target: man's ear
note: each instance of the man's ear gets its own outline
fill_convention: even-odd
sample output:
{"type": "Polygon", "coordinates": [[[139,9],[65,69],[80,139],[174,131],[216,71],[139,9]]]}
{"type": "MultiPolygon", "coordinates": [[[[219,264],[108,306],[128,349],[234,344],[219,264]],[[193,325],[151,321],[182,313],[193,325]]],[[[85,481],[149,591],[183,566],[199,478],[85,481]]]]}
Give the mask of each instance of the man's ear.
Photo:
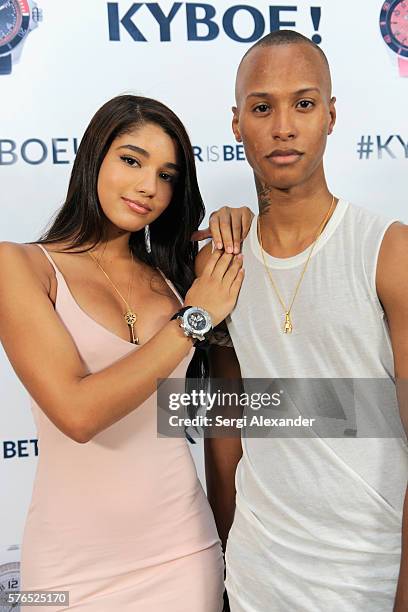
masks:
{"type": "Polygon", "coordinates": [[[233,106],[232,109],[233,114],[232,123],[232,129],[235,136],[236,141],[238,142],[242,142],[242,139],[239,127],[239,115],[237,107],[233,106]]]}
{"type": "Polygon", "coordinates": [[[336,98],[332,97],[329,103],[329,107],[330,119],[328,130],[328,135],[332,134],[336,121],[336,108],[335,106],[336,102],[336,98]]]}

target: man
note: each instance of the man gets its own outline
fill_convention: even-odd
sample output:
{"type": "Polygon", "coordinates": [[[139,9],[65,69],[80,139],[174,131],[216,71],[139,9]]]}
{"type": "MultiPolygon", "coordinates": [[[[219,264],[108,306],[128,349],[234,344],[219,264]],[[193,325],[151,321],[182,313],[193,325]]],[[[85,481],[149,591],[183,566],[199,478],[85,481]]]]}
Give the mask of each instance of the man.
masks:
{"type": "MultiPolygon", "coordinates": [[[[408,379],[408,230],[404,225],[390,221],[331,196],[326,182],[323,163],[326,140],[335,127],[336,111],[327,59],[321,49],[305,37],[293,31],[279,31],[262,38],[244,56],[237,73],[233,128],[237,141],[242,142],[255,177],[260,217],[254,219],[243,247],[245,278],[236,307],[227,323],[234,348],[212,347],[212,375],[231,379],[250,378],[380,379],[389,385],[379,408],[394,420],[396,407],[394,379],[408,379]]],[[[249,437],[238,439],[206,439],[208,492],[223,544],[229,537],[226,552],[227,589],[232,612],[404,612],[408,610],[407,508],[403,513],[408,471],[408,454],[405,436],[386,437],[375,429],[371,436],[356,438],[321,436],[264,439],[249,437]],[[236,509],[231,531],[235,495],[234,480],[236,467],[236,509]],[[404,533],[401,553],[401,524],[404,533]]],[[[375,410],[367,401],[356,415],[369,425],[375,410]]],[[[196,270],[199,275],[211,249],[207,245],[199,254],[196,270]]],[[[404,389],[401,384],[400,410],[405,411],[404,389]]]]}

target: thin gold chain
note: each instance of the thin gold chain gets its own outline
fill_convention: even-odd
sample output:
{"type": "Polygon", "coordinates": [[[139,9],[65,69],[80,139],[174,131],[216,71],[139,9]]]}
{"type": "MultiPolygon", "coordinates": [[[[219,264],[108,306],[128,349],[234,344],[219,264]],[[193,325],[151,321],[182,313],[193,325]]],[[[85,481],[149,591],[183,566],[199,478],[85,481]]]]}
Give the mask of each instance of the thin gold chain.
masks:
{"type": "MultiPolygon", "coordinates": [[[[112,286],[115,291],[119,296],[125,304],[127,309],[124,315],[125,321],[129,327],[131,332],[132,342],[135,344],[139,344],[139,338],[135,335],[134,330],[134,325],[137,319],[137,314],[133,310],[129,303],[131,297],[133,286],[134,265],[132,265],[132,269],[131,276],[129,281],[128,296],[128,301],[125,299],[117,287],[106,272],[95,256],[89,251],[87,252],[95,262],[107,279],[112,286]]],[[[134,264],[134,260],[133,253],[131,253],[132,264],[134,264]]]]}
{"type": "MultiPolygon", "coordinates": [[[[110,283],[116,292],[125,304],[129,311],[131,308],[127,300],[125,299],[104,269],[101,265],[97,259],[92,253],[88,251],[89,254],[98,266],[107,279],[110,283]]],[[[128,301],[130,298],[131,292],[133,285],[133,272],[134,268],[132,265],[132,271],[131,278],[129,282],[128,297],[128,301]]],[[[134,263],[133,254],[132,255],[132,263],[134,263]]]]}
{"type": "Polygon", "coordinates": [[[283,299],[270,270],[266,263],[263,246],[260,221],[260,217],[258,215],[258,228],[261,252],[262,257],[265,269],[268,275],[271,284],[284,311],[285,316],[284,333],[292,333],[293,325],[291,319],[291,311],[307,269],[315,247],[326,224],[329,218],[335,202],[335,198],[333,195],[331,204],[328,211],[319,227],[315,238],[310,248],[308,256],[300,276],[296,285],[294,293],[291,301],[289,307],[288,307],[283,299]]]}

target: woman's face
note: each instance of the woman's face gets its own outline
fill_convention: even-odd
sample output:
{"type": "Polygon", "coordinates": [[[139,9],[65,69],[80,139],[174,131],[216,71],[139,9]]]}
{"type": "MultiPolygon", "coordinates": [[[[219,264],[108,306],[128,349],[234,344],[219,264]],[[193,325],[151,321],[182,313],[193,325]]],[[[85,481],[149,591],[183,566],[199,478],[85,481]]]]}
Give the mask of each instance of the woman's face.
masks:
{"type": "Polygon", "coordinates": [[[97,189],[100,204],[105,215],[111,224],[125,231],[134,232],[153,222],[169,205],[180,170],[177,160],[177,147],[170,137],[159,125],[148,123],[140,126],[114,140],[100,167],[97,189]]]}

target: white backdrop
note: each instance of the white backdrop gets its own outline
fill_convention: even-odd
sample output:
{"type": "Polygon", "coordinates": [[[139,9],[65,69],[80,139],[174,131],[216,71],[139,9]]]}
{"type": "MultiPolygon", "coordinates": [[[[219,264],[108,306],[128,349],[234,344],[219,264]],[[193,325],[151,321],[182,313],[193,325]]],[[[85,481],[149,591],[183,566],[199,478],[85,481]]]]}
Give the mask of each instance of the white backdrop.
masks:
{"type": "MultiPolygon", "coordinates": [[[[263,35],[284,22],[310,37],[317,34],[332,66],[334,93],[337,97],[338,123],[327,148],[326,167],[330,188],[338,195],[406,222],[408,149],[408,79],[399,77],[395,57],[384,43],[378,26],[382,0],[338,1],[328,0],[292,0],[289,4],[252,0],[235,9],[233,0],[211,0],[206,4],[164,2],[135,4],[126,0],[109,3],[103,0],[38,0],[44,19],[25,41],[20,61],[13,66],[12,75],[0,75],[0,145],[1,241],[33,241],[64,198],[77,144],[92,115],[107,99],[122,93],[134,93],[155,97],[169,105],[184,120],[196,149],[199,179],[208,213],[223,204],[248,204],[256,211],[256,200],[251,173],[245,161],[238,160],[230,125],[235,71],[240,59],[251,43],[242,40],[263,35]],[[166,15],[178,9],[167,30],[154,16],[161,12],[166,15]],[[359,144],[364,136],[365,153],[359,153],[359,144]],[[210,25],[195,20],[211,17],[210,25]],[[138,33],[145,41],[132,39],[138,33]]],[[[6,564],[16,561],[36,463],[36,434],[26,394],[2,352],[0,358],[1,409],[0,414],[0,585],[16,566],[6,564]]],[[[202,469],[199,455],[197,459],[200,473],[202,469]]]]}

